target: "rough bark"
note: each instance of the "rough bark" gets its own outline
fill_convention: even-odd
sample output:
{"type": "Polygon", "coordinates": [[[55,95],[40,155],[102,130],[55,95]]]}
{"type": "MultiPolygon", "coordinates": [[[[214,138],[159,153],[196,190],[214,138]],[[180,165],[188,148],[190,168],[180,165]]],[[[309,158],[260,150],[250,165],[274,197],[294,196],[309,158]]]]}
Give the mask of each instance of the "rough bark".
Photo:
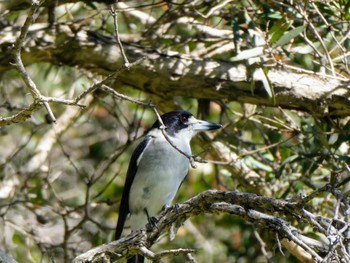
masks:
{"type": "MultiPolygon", "coordinates": [[[[293,243],[300,251],[294,250],[300,258],[313,258],[314,262],[319,262],[323,261],[316,251],[323,251],[327,250],[327,245],[315,240],[303,238],[294,227],[290,226],[288,222],[278,216],[279,211],[283,214],[290,214],[302,218],[302,208],[298,207],[297,203],[259,196],[254,194],[234,192],[235,191],[227,192],[215,190],[208,190],[194,197],[182,204],[168,209],[159,216],[156,226],[151,227],[147,230],[143,229],[134,232],[122,239],[92,249],[78,256],[74,261],[75,263],[90,262],[108,262],[130,256],[136,253],[140,253],[152,260],[159,259],[159,256],[148,250],[157,240],[162,233],[169,231],[171,225],[180,226],[189,218],[200,214],[207,213],[213,214],[226,213],[235,215],[255,224],[270,230],[276,234],[282,240],[286,239],[293,243]]],[[[173,255],[177,255],[174,251],[173,255]]]]}
{"type": "MultiPolygon", "coordinates": [[[[166,54],[131,43],[131,39],[127,38],[124,47],[128,57],[131,62],[145,56],[144,62],[118,77],[114,84],[117,89],[121,83],[146,92],[160,100],[153,103],[159,103],[174,96],[185,96],[209,99],[222,99],[228,101],[234,101],[293,109],[309,112],[316,116],[346,116],[350,114],[349,88],[350,82],[330,77],[323,77],[313,74],[293,72],[283,67],[263,68],[268,71],[265,76],[259,66],[215,60],[206,60],[182,56],[178,54],[166,54]],[[273,97],[269,96],[266,85],[266,77],[274,93],[273,97]]],[[[22,53],[22,59],[25,65],[42,62],[47,62],[58,65],[76,66],[102,74],[108,74],[115,71],[123,62],[119,48],[113,39],[104,36],[98,33],[67,25],[56,25],[53,29],[49,29],[47,24],[35,24],[30,27],[25,48],[22,53]]],[[[0,47],[3,51],[0,55],[0,74],[12,69],[12,45],[15,41],[18,29],[7,27],[0,34],[0,47]]]]}

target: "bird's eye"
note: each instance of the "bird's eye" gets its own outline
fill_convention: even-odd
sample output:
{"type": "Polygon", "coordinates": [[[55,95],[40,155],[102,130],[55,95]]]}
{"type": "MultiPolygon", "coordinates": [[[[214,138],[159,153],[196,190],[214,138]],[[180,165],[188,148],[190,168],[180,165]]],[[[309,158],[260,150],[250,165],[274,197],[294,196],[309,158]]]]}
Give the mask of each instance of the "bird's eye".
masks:
{"type": "Polygon", "coordinates": [[[184,124],[188,122],[188,117],[186,115],[182,115],[180,118],[181,122],[184,123],[184,124]]]}

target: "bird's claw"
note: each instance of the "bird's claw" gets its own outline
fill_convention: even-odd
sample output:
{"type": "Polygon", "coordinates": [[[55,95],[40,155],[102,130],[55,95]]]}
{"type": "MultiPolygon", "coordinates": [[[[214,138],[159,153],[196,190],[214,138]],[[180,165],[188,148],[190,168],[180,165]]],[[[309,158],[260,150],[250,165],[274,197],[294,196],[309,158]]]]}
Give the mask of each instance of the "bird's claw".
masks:
{"type": "Polygon", "coordinates": [[[180,205],[177,203],[175,203],[174,206],[176,213],[180,212],[179,211],[180,205]]]}
{"type": "Polygon", "coordinates": [[[148,224],[146,226],[147,231],[151,231],[154,227],[155,228],[158,221],[158,219],[157,218],[152,216],[153,217],[149,217],[148,220],[148,224]]]}

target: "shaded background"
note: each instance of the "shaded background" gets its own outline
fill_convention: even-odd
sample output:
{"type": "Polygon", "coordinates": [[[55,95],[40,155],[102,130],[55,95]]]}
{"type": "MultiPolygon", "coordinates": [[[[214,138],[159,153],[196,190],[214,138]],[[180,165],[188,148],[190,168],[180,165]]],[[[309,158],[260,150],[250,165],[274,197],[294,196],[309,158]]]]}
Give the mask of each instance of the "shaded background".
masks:
{"type": "MultiPolygon", "coordinates": [[[[252,80],[248,93],[253,97],[262,93],[269,103],[253,104],[211,96],[201,97],[201,86],[194,92],[176,91],[176,70],[173,75],[171,92],[163,85],[139,88],[140,79],[133,75],[133,69],[122,71],[123,81],[116,78],[111,86],[120,93],[142,102],[152,102],[160,112],[181,108],[189,111],[198,117],[223,124],[225,128],[211,135],[201,135],[192,141],[193,152],[210,161],[191,171],[176,198],[176,202],[182,202],[207,189],[235,190],[255,193],[281,199],[300,199],[319,189],[305,206],[315,215],[348,223],[349,139],[350,122],[346,114],[335,115],[319,114],[324,105],[315,108],[316,114],[297,105],[281,107],[267,76],[269,70],[289,66],[307,73],[322,72],[349,84],[348,54],[349,46],[349,1],[315,1],[311,3],[283,1],[142,1],[124,1],[114,6],[117,12],[120,36],[124,45],[141,47],[146,51],[192,59],[246,64],[249,71],[261,67],[267,80],[257,88],[252,80]],[[211,145],[211,141],[220,142],[221,151],[211,145]],[[208,26],[207,32],[197,26],[208,26]],[[238,164],[247,170],[236,170],[238,164]],[[218,30],[216,37],[209,29],[218,30]]],[[[127,165],[136,142],[151,126],[156,118],[151,108],[116,97],[104,90],[97,90],[80,101],[86,108],[55,103],[50,103],[58,124],[52,124],[45,108],[35,110],[27,121],[0,127],[0,248],[20,262],[69,262],[77,255],[95,246],[112,241],[127,165]]],[[[81,51],[86,56],[74,61],[52,58],[52,52],[45,53],[45,37],[51,46],[50,32],[58,30],[58,25],[67,25],[74,31],[84,30],[115,40],[115,29],[111,13],[107,3],[70,1],[47,1],[35,16],[37,23],[44,23],[46,35],[33,37],[36,31],[31,31],[22,51],[28,73],[44,96],[73,99],[95,83],[104,79],[111,70],[108,60],[101,60],[99,68],[89,62],[99,59],[81,51]],[[54,10],[55,15],[50,27],[47,23],[50,11],[54,10]],[[38,51],[42,52],[38,63],[38,51]]],[[[198,262],[299,262],[285,247],[280,251],[276,235],[268,229],[229,215],[204,215],[190,219],[178,232],[175,240],[169,242],[166,236],[151,249],[155,251],[179,247],[199,249],[194,255],[198,262]]],[[[0,113],[2,117],[10,116],[32,103],[33,99],[18,73],[10,64],[2,63],[0,79],[0,113]]],[[[28,13],[28,1],[1,2],[2,49],[4,58],[10,48],[5,35],[17,35],[28,13]]],[[[304,234],[317,240],[327,240],[327,234],[315,229],[311,222],[286,215],[279,215],[304,234]]],[[[325,256],[342,258],[349,242],[344,238],[345,251],[337,246],[325,256]]],[[[220,79],[214,79],[210,85],[220,93],[220,79]]],[[[165,262],[184,262],[184,257],[165,258],[165,262]]],[[[72,46],[68,44],[60,47],[69,55],[72,46]]],[[[347,229],[342,235],[347,238],[347,229]]]]}

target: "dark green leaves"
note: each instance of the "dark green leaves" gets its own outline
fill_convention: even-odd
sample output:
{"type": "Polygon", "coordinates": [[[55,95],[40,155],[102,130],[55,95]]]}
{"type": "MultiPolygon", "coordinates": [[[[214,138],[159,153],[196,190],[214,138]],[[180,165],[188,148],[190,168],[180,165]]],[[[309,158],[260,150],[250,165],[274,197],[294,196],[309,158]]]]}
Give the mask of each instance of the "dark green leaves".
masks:
{"type": "Polygon", "coordinates": [[[283,23],[278,23],[274,26],[273,26],[269,32],[271,34],[270,41],[270,45],[271,43],[275,47],[283,46],[287,44],[305,30],[305,25],[299,26],[288,31],[291,25],[291,22],[285,22],[283,23]]]}

